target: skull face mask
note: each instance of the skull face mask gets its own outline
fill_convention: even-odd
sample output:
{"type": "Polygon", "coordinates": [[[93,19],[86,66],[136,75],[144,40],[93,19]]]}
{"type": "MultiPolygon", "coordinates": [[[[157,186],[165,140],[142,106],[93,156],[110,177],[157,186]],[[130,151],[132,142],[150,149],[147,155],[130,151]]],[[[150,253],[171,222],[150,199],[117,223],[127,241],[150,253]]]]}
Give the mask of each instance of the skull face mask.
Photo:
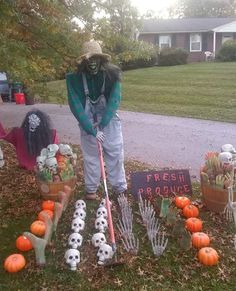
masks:
{"type": "Polygon", "coordinates": [[[90,73],[92,75],[96,75],[98,72],[100,68],[101,61],[99,57],[93,57],[89,58],[86,62],[86,68],[89,74],[90,73]]]}

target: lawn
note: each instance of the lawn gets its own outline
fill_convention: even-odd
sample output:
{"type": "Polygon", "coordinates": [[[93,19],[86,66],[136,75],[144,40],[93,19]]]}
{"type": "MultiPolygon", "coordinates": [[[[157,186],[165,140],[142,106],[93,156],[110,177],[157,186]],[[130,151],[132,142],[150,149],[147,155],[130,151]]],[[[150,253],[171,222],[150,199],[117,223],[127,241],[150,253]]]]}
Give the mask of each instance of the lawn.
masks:
{"type": "MultiPolygon", "coordinates": [[[[14,149],[5,143],[0,142],[6,158],[6,166],[0,170],[1,208],[0,222],[1,226],[0,231],[1,240],[0,249],[0,290],[105,290],[235,290],[236,282],[235,253],[233,246],[233,229],[222,215],[214,214],[210,212],[202,205],[199,184],[193,184],[194,195],[192,198],[199,207],[200,211],[200,216],[203,221],[203,230],[211,237],[211,246],[215,248],[220,256],[219,265],[211,267],[207,267],[200,264],[197,259],[197,252],[195,248],[181,249],[178,240],[178,235],[174,234],[172,226],[168,225],[165,219],[160,219],[163,228],[167,233],[169,240],[166,252],[159,259],[153,255],[138,209],[136,201],[129,195],[134,217],[134,231],[140,242],[140,248],[137,256],[127,254],[123,248],[116,228],[116,234],[118,249],[118,258],[124,258],[125,265],[112,268],[100,267],[96,265],[96,253],[90,242],[93,233],[94,212],[98,205],[99,201],[87,202],[87,214],[85,231],[83,232],[84,240],[81,251],[81,263],[77,272],[70,271],[64,261],[64,254],[67,248],[67,239],[71,232],[70,227],[76,199],[83,197],[83,185],[82,164],[80,150],[75,148],[79,156],[78,185],[74,195],[60,221],[56,235],[53,240],[53,245],[47,248],[46,254],[47,264],[45,268],[36,267],[33,250],[24,254],[28,264],[20,273],[10,274],[3,270],[2,263],[6,256],[16,252],[15,241],[18,236],[29,229],[30,224],[34,221],[38,212],[42,201],[32,172],[20,170],[17,165],[14,149]]],[[[151,169],[147,165],[134,161],[127,161],[125,165],[128,182],[130,172],[151,169]]],[[[114,204],[112,210],[114,222],[117,222],[118,215],[114,204]]],[[[180,211],[177,219],[181,219],[180,211]]]]}
{"type": "MultiPolygon", "coordinates": [[[[165,115],[171,115],[223,121],[236,122],[236,62],[232,63],[213,63],[208,62],[169,67],[155,67],[124,72],[123,79],[123,97],[121,105],[121,110],[126,110],[151,113],[165,115]]],[[[47,86],[50,91],[47,97],[47,102],[58,103],[66,103],[66,93],[65,80],[47,83],[47,86]]]]}

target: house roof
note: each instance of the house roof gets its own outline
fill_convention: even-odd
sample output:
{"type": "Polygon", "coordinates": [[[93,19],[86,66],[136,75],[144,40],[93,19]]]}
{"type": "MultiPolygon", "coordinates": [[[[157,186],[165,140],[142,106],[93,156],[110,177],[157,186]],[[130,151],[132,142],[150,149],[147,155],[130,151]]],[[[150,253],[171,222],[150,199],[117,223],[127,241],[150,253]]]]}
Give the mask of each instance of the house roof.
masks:
{"type": "Polygon", "coordinates": [[[180,19],[154,19],[144,20],[143,22],[143,26],[140,31],[140,34],[161,33],[190,32],[197,32],[212,31],[214,28],[236,21],[236,18],[184,18],[180,19]]]}

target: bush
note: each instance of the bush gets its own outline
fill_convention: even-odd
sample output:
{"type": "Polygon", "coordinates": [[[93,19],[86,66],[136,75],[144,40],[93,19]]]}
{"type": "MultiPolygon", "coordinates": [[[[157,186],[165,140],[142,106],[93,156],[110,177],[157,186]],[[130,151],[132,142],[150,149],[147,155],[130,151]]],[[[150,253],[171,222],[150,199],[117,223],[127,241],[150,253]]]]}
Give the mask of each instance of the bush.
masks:
{"type": "Polygon", "coordinates": [[[217,55],[217,60],[224,61],[222,62],[232,61],[236,61],[236,41],[234,40],[228,40],[230,41],[226,41],[222,46],[218,54],[217,55]]]}
{"type": "Polygon", "coordinates": [[[187,63],[188,53],[188,52],[180,48],[165,48],[161,50],[158,57],[158,65],[161,66],[169,66],[185,64],[187,63]]]}
{"type": "Polygon", "coordinates": [[[139,41],[131,40],[122,36],[115,35],[106,40],[106,45],[103,50],[108,53],[112,56],[112,62],[120,66],[122,70],[126,70],[139,68],[153,66],[157,63],[157,48],[151,44],[144,42],[139,41]]]}

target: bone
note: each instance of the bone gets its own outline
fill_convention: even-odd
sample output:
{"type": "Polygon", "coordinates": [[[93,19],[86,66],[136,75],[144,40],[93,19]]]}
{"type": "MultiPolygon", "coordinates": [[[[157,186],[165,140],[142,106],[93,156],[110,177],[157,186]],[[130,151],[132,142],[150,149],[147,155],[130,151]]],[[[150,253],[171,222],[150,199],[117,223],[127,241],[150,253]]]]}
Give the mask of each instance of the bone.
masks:
{"type": "Polygon", "coordinates": [[[149,240],[152,241],[153,238],[156,237],[157,234],[160,228],[160,224],[157,223],[159,222],[158,218],[153,217],[153,218],[148,221],[147,226],[147,232],[149,240]]]}
{"type": "Polygon", "coordinates": [[[126,251],[129,252],[134,253],[132,254],[137,254],[139,249],[139,242],[138,237],[136,240],[133,233],[130,233],[130,234],[123,238],[121,240],[126,251]]]}
{"type": "Polygon", "coordinates": [[[157,236],[156,236],[151,240],[153,252],[155,256],[160,257],[164,252],[168,243],[168,237],[167,239],[165,233],[158,233],[157,236]]]}

